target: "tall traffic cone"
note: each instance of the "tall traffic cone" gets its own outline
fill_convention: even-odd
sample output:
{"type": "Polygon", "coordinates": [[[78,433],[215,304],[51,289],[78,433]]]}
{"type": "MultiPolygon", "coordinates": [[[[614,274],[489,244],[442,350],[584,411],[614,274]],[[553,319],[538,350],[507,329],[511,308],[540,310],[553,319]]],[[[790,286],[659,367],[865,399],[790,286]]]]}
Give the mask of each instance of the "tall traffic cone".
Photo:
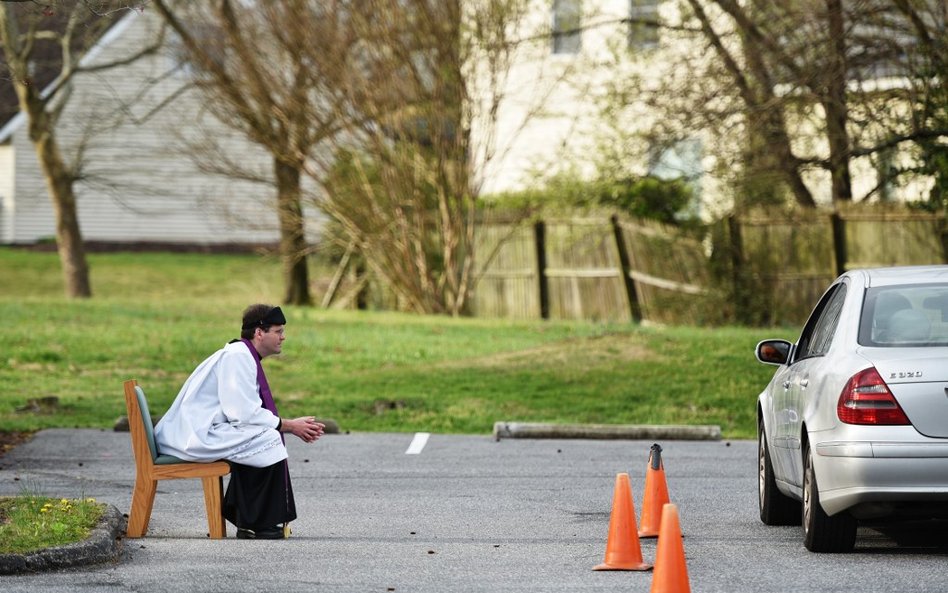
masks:
{"type": "Polygon", "coordinates": [[[639,540],[637,535],[634,508],[629,477],[629,473],[619,473],[616,477],[612,509],[605,555],[603,564],[595,566],[593,570],[649,570],[652,566],[643,562],[639,540]]]}
{"type": "Polygon", "coordinates": [[[660,531],[656,552],[655,567],[652,577],[651,593],[690,593],[690,588],[679,521],[677,506],[671,503],[664,505],[662,514],[660,531]]]}
{"type": "Polygon", "coordinates": [[[663,506],[670,502],[661,455],[662,447],[656,443],[651,446],[649,462],[645,480],[644,494],[642,512],[638,534],[640,538],[658,537],[659,532],[663,506]]]}

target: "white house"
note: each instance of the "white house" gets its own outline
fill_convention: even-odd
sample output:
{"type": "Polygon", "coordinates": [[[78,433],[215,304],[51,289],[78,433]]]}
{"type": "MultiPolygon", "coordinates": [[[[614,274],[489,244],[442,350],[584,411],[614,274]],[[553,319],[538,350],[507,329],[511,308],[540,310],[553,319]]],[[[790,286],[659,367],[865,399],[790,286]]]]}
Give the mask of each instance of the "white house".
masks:
{"type": "Polygon", "coordinates": [[[655,115],[643,104],[632,99],[624,104],[619,115],[609,94],[621,77],[637,73],[644,79],[661,77],[670,53],[693,50],[667,44],[657,28],[642,23],[676,18],[672,3],[659,0],[531,0],[529,13],[510,36],[521,40],[499,96],[503,97],[493,121],[482,115],[473,125],[482,195],[532,188],[552,175],[566,172],[589,178],[601,167],[619,164],[626,174],[688,178],[704,196],[715,196],[716,180],[706,174],[713,166],[713,156],[704,147],[707,142],[699,130],[676,145],[660,149],[641,139],[653,123],[655,115]],[[478,143],[478,134],[491,137],[492,146],[486,149],[478,143]]]}
{"type": "MultiPolygon", "coordinates": [[[[530,0],[530,12],[512,36],[524,40],[519,46],[509,73],[496,96],[504,96],[494,120],[482,115],[472,128],[491,141],[490,148],[478,147],[478,167],[483,195],[526,189],[558,173],[569,172],[589,177],[606,166],[615,173],[617,164],[625,174],[684,178],[690,181],[700,197],[694,211],[706,218],[727,212],[732,206],[730,174],[746,141],[744,123],[738,115],[723,134],[698,127],[679,127],[673,142],[650,143],[649,138],[659,122],[659,115],[632,92],[622,98],[621,110],[611,97],[623,92],[622,82],[635,79],[642,89],[677,77],[687,83],[688,71],[680,66],[719,59],[706,43],[691,34],[675,33],[680,24],[695,29],[696,23],[683,23],[676,1],[664,0],[530,0]],[[660,21],[663,27],[650,27],[642,21],[660,21]]],[[[898,186],[876,191],[884,163],[865,156],[852,162],[854,200],[858,202],[872,193],[872,200],[912,201],[926,198],[932,182],[927,178],[908,179],[898,186]]],[[[817,118],[799,118],[788,121],[794,146],[805,157],[825,157],[828,149],[817,118]]],[[[814,167],[803,178],[818,204],[828,205],[831,201],[829,173],[814,167]]],[[[902,166],[909,157],[903,153],[890,156],[902,166]]],[[[697,89],[703,81],[692,80],[697,89]]],[[[860,90],[866,93],[866,80],[860,90]]]]}
{"type": "MultiPolygon", "coordinates": [[[[271,203],[276,192],[271,185],[229,178],[200,171],[185,146],[203,140],[208,133],[232,162],[239,163],[250,178],[271,179],[272,156],[219,122],[203,108],[204,98],[189,86],[189,73],[168,53],[160,53],[120,68],[76,75],[57,132],[63,154],[70,163],[81,162],[81,179],[76,183],[77,209],[85,241],[191,243],[204,244],[277,242],[279,236],[275,211],[271,203]]],[[[22,112],[0,124],[0,244],[31,243],[55,237],[53,209],[22,112]]],[[[129,11],[107,32],[84,58],[84,64],[109,63],[139,51],[158,31],[161,17],[154,11],[129,11]]]]}

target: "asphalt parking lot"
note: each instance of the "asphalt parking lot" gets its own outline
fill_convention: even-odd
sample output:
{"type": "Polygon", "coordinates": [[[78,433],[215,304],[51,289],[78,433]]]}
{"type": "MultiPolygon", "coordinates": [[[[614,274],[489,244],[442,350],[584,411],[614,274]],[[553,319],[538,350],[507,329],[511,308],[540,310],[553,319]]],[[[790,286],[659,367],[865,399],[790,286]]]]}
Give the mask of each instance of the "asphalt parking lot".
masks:
{"type": "MultiPolygon", "coordinates": [[[[3,591],[45,592],[256,591],[448,592],[495,591],[650,591],[652,575],[648,572],[593,572],[592,567],[603,561],[616,473],[629,472],[636,509],[640,510],[651,441],[520,439],[498,441],[489,436],[432,435],[421,447],[413,434],[330,434],[312,446],[290,439],[291,469],[300,517],[293,525],[293,536],[284,542],[235,540],[232,525],[226,540],[208,540],[200,484],[197,480],[160,482],[147,538],[123,541],[119,561],[90,566],[0,577],[3,591]]],[[[749,441],[661,442],[670,498],[678,506],[692,591],[738,592],[781,591],[944,591],[945,531],[918,531],[896,534],[861,529],[856,554],[818,556],[804,551],[798,529],[765,527],[756,516],[756,443],[749,441]]],[[[32,492],[60,497],[94,497],[127,513],[135,474],[127,432],[58,429],[44,431],[0,460],[0,496],[32,492]]],[[[655,539],[641,539],[643,559],[654,561],[655,539]]]]}

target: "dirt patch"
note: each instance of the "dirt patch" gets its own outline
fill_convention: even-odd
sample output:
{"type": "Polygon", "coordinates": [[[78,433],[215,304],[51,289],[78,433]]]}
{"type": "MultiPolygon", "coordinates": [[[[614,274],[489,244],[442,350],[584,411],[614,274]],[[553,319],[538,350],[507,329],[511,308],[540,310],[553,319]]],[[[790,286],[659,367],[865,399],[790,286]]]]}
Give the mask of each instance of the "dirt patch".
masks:
{"type": "Polygon", "coordinates": [[[501,366],[516,367],[553,366],[580,361],[588,361],[588,365],[599,364],[609,360],[627,361],[648,359],[655,356],[647,347],[630,339],[626,336],[601,336],[568,340],[517,351],[499,353],[477,358],[446,362],[438,365],[445,368],[460,367],[490,367],[501,366]]]}
{"type": "Polygon", "coordinates": [[[31,431],[0,431],[0,459],[8,451],[21,444],[31,439],[34,433],[31,431]]]}

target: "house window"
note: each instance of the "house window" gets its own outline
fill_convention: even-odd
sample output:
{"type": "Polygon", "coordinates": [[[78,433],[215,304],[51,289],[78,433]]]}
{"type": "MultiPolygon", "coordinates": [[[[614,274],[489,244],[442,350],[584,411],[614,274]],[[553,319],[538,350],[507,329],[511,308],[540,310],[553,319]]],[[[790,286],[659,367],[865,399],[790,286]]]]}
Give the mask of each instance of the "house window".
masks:
{"type": "Polygon", "coordinates": [[[702,163],[703,151],[702,142],[696,138],[686,138],[674,142],[670,145],[653,146],[650,151],[649,167],[648,174],[659,179],[670,180],[680,180],[687,184],[692,190],[692,202],[681,214],[685,216],[695,218],[700,217],[702,209],[702,186],[701,182],[704,171],[702,163]]]}
{"type": "Polygon", "coordinates": [[[647,50],[657,48],[659,41],[659,18],[658,11],[660,0],[629,0],[630,4],[629,21],[629,35],[628,42],[630,50],[647,50]]]}
{"type": "Polygon", "coordinates": [[[553,0],[552,51],[556,54],[577,54],[581,48],[581,21],[582,11],[581,0],[553,0]]]}

